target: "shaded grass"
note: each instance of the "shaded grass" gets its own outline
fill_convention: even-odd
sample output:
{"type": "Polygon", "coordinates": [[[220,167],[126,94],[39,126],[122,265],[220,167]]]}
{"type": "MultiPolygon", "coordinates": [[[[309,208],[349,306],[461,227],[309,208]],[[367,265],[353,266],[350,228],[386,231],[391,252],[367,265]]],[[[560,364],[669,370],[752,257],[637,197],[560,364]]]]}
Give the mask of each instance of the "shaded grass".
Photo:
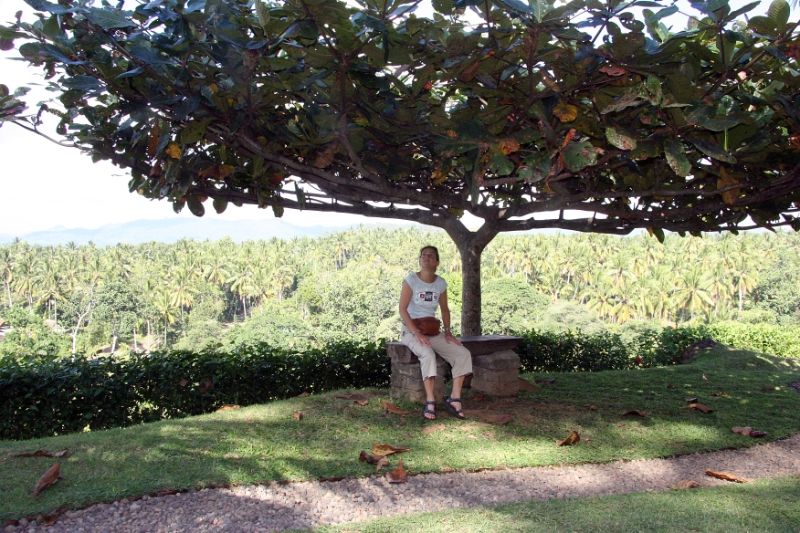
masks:
{"type": "Polygon", "coordinates": [[[376,442],[412,447],[404,457],[404,467],[414,472],[434,472],[449,468],[467,469],[553,465],[655,457],[753,445],[758,441],[732,433],[731,426],[748,425],[768,433],[767,439],[783,438],[800,431],[800,395],[787,385],[800,378],[800,360],[763,356],[744,351],[721,348],[702,355],[691,365],[630,371],[525,376],[531,381],[544,378],[556,380],[516,399],[466,403],[474,416],[466,424],[442,413],[434,424],[424,423],[415,404],[396,402],[413,413],[402,417],[384,412],[379,401],[388,398],[388,390],[367,391],[372,398],[366,408],[336,397],[344,392],[299,398],[179,420],[166,420],[146,425],[18,442],[0,441],[0,519],[15,518],[64,506],[73,507],[171,489],[181,490],[272,481],[371,475],[375,469],[356,460],[360,450],[369,450],[376,442]],[[38,478],[57,460],[46,458],[12,458],[12,454],[44,448],[50,450],[70,449],[60,468],[64,478],[35,500],[30,496],[38,478]],[[504,427],[479,421],[488,413],[508,413],[515,419],[504,427]],[[696,397],[715,411],[709,415],[683,408],[687,397],[696,397]],[[583,436],[579,446],[558,447],[553,443],[575,429],[583,436]],[[618,415],[631,408],[649,412],[648,418],[622,418],[618,415]],[[295,410],[305,413],[301,421],[292,416],[295,410]],[[598,411],[589,411],[584,404],[597,405],[598,411]],[[723,390],[728,396],[710,396],[723,390]]]}
{"type": "Polygon", "coordinates": [[[800,528],[800,475],[772,480],[761,480],[752,484],[676,491],[607,496],[593,498],[535,501],[489,508],[458,509],[439,512],[395,517],[314,529],[318,533],[333,533],[347,531],[363,533],[459,532],[470,533],[529,533],[561,531],[588,533],[624,533],[637,532],[668,533],[683,532],[728,533],[763,531],[773,533],[796,533],[800,528]]]}

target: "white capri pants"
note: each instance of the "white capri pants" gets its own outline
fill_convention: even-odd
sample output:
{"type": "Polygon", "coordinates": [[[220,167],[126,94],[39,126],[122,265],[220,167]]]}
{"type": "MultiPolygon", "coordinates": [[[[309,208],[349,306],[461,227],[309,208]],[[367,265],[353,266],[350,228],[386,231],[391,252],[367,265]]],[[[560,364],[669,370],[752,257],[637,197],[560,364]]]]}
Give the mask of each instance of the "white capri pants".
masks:
{"type": "Polygon", "coordinates": [[[405,325],[402,326],[400,342],[405,345],[418,357],[423,380],[437,375],[436,355],[441,356],[452,368],[452,374],[454,378],[472,373],[472,362],[471,353],[463,346],[446,341],[444,332],[428,338],[432,346],[421,345],[405,325]]]}

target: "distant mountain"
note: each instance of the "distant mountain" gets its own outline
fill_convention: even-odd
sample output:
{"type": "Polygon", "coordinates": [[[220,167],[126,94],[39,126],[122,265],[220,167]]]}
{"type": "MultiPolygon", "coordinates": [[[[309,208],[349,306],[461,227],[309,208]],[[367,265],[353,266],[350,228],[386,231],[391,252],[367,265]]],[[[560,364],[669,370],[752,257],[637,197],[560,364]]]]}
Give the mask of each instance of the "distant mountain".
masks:
{"type": "MultiPolygon", "coordinates": [[[[173,243],[181,239],[210,240],[214,241],[229,237],[236,242],[251,240],[268,240],[274,237],[289,239],[296,237],[317,237],[347,230],[355,225],[331,227],[319,226],[304,227],[291,224],[278,219],[229,221],[216,219],[198,218],[178,218],[158,220],[140,220],[124,223],[106,225],[96,229],[69,229],[61,227],[26,234],[18,238],[31,244],[48,245],[55,245],[73,242],[79,245],[84,245],[91,241],[100,246],[108,246],[120,243],[139,244],[152,241],[167,243],[173,243]]],[[[13,242],[14,236],[0,235],[0,245],[13,242]]],[[[399,227],[399,224],[374,224],[374,226],[399,227]]]]}

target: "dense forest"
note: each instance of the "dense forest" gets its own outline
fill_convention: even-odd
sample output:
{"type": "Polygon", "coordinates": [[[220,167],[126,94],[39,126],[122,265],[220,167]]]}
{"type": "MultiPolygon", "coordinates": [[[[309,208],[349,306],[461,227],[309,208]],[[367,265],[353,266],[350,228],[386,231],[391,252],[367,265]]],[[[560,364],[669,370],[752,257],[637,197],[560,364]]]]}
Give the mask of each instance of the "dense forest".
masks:
{"type": "MultiPolygon", "coordinates": [[[[277,346],[302,349],[341,339],[397,338],[400,326],[397,303],[403,277],[417,268],[418,249],[427,243],[440,247],[440,273],[448,282],[456,332],[461,302],[460,258],[446,233],[417,228],[389,229],[363,227],[321,238],[242,242],[183,240],[171,245],[155,242],[140,245],[39,247],[19,241],[0,247],[0,275],[2,279],[0,356],[25,359],[112,351],[219,348],[261,341],[277,346]]],[[[800,323],[800,237],[795,233],[763,233],[693,237],[668,236],[663,244],[646,234],[623,238],[589,234],[520,234],[496,238],[483,255],[483,333],[505,333],[535,329],[547,330],[622,331],[647,322],[665,326],[726,321],[794,325],[800,323]]]]}

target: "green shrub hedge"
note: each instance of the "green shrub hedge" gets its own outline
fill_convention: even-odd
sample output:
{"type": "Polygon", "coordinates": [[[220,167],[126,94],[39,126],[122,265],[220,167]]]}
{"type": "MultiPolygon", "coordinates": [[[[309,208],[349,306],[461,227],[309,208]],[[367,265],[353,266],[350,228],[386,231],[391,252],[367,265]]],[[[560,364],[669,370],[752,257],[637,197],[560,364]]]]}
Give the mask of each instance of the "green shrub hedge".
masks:
{"type": "Polygon", "coordinates": [[[164,418],[175,418],[211,412],[226,404],[250,405],[298,395],[352,387],[388,387],[389,367],[385,343],[381,342],[337,342],[323,349],[294,353],[260,344],[241,347],[230,353],[200,352],[176,352],[133,356],[124,360],[112,357],[64,359],[38,363],[9,362],[0,369],[0,439],[29,439],[90,429],[94,430],[132,425],[164,418]]]}
{"type": "MultiPolygon", "coordinates": [[[[226,404],[250,405],[295,396],[303,392],[316,393],[335,389],[388,386],[390,369],[384,341],[375,342],[336,342],[319,349],[298,353],[261,344],[242,346],[228,353],[209,351],[197,353],[185,351],[136,355],[123,359],[111,357],[65,359],[31,363],[6,360],[0,367],[0,439],[26,439],[80,431],[120,427],[167,418],[176,418],[210,412],[226,404]]],[[[608,333],[589,335],[570,331],[563,333],[528,331],[520,333],[523,339],[516,351],[521,358],[521,372],[554,372],[591,371],[672,365],[680,363],[683,349],[697,341],[708,337],[728,345],[775,355],[800,357],[800,343],[797,328],[730,323],[708,326],[671,328],[645,328],[625,336],[608,333]]]]}

